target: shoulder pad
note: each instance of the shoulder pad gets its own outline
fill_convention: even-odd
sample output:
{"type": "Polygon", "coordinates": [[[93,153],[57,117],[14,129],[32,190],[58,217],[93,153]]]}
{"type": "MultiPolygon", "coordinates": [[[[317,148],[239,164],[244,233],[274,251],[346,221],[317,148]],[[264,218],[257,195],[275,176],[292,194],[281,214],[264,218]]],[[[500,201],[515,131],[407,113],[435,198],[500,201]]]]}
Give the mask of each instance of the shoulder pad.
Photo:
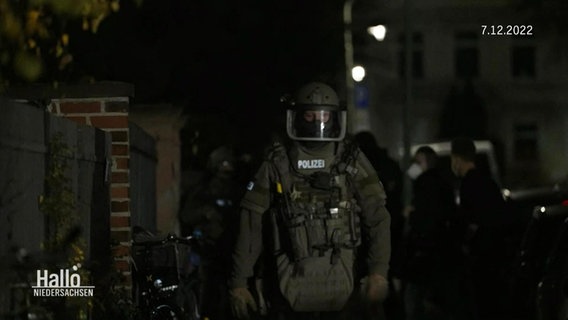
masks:
{"type": "Polygon", "coordinates": [[[278,141],[273,141],[271,145],[268,146],[265,150],[265,160],[272,161],[273,161],[277,158],[279,158],[286,157],[287,153],[287,150],[284,144],[278,141]]]}

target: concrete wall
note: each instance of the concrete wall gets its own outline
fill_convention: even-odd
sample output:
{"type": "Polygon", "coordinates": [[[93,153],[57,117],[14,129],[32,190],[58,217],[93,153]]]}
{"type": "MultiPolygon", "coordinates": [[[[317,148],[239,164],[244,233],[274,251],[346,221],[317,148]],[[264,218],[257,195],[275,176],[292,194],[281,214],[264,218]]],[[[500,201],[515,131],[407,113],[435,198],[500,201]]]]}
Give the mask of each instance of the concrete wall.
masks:
{"type": "Polygon", "coordinates": [[[181,116],[182,112],[182,108],[166,104],[158,104],[156,105],[137,105],[133,107],[130,116],[131,121],[135,123],[141,127],[155,139],[158,163],[157,164],[157,179],[156,183],[157,201],[157,229],[162,232],[170,232],[179,233],[178,215],[180,198],[181,174],[181,144],[179,133],[186,120],[181,116]]]}

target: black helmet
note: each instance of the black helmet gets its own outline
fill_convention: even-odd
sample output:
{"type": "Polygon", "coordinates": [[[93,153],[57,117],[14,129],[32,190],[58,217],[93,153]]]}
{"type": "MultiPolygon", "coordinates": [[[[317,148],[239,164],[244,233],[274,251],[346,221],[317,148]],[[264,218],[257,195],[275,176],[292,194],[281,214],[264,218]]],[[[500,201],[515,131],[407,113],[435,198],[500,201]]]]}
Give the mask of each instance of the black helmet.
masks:
{"type": "Polygon", "coordinates": [[[231,147],[226,145],[222,145],[213,150],[209,155],[207,163],[207,167],[210,172],[214,174],[232,174],[235,169],[236,159],[234,149],[231,147]]]}
{"type": "Polygon", "coordinates": [[[338,96],[335,91],[329,86],[323,83],[317,82],[311,82],[301,87],[297,92],[290,104],[287,111],[287,134],[291,139],[301,141],[340,141],[345,137],[346,127],[346,112],[340,108],[338,96]]]}

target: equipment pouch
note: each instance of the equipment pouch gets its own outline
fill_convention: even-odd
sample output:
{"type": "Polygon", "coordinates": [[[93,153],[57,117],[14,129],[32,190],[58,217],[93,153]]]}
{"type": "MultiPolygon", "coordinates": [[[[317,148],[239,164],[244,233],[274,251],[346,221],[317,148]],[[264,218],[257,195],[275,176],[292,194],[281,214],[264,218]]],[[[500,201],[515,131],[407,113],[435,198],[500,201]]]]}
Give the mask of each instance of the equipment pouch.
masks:
{"type": "Polygon", "coordinates": [[[297,224],[294,224],[288,227],[289,238],[294,260],[297,261],[309,257],[308,235],[306,228],[305,223],[301,223],[297,224]]]}
{"type": "Polygon", "coordinates": [[[276,257],[279,283],[279,287],[282,294],[294,311],[304,312],[317,311],[340,311],[345,305],[353,291],[354,286],[353,267],[353,250],[343,249],[338,257],[338,263],[331,264],[331,250],[326,251],[324,256],[320,257],[310,257],[297,262],[292,262],[284,253],[276,257]]]}
{"type": "Polygon", "coordinates": [[[326,246],[327,242],[326,228],[324,222],[324,220],[320,219],[314,219],[312,220],[307,220],[305,224],[306,226],[306,230],[308,237],[308,242],[307,244],[311,251],[315,248],[322,250],[326,246]]]}
{"type": "Polygon", "coordinates": [[[328,190],[331,188],[332,182],[332,177],[330,173],[318,171],[310,175],[310,186],[314,188],[324,190],[328,190]]]}

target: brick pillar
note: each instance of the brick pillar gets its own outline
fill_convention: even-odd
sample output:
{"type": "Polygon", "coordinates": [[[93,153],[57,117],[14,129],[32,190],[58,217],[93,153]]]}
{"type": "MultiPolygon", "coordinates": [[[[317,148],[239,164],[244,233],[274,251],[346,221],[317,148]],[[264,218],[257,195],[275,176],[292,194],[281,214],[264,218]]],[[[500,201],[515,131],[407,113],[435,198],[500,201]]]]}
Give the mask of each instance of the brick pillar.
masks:
{"type": "Polygon", "coordinates": [[[56,99],[52,100],[52,112],[78,123],[96,127],[109,132],[112,138],[112,145],[111,154],[112,160],[111,183],[111,237],[113,243],[120,243],[121,248],[115,254],[115,262],[117,269],[125,273],[129,273],[129,264],[127,258],[131,239],[130,220],[129,175],[129,132],[128,123],[129,97],[109,97],[107,98],[88,98],[56,99]]]}

